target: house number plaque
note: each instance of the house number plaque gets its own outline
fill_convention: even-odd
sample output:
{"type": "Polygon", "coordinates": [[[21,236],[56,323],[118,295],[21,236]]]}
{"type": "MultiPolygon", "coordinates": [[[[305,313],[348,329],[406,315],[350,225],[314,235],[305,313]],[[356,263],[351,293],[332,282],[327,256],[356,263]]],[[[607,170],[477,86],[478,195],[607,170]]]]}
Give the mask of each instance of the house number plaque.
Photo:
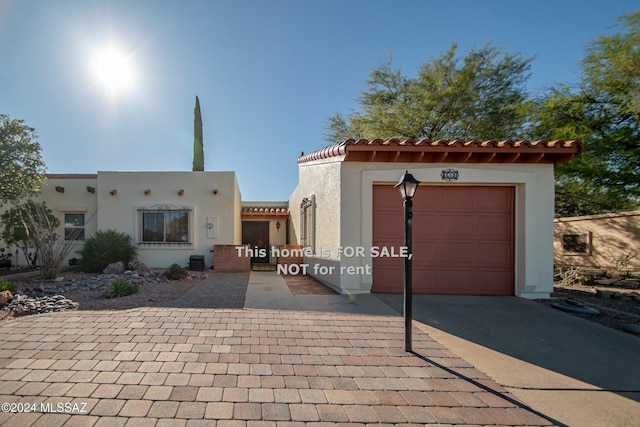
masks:
{"type": "Polygon", "coordinates": [[[441,173],[441,179],[445,181],[451,182],[452,181],[457,181],[459,177],[459,173],[457,170],[453,169],[443,169],[441,173]]]}

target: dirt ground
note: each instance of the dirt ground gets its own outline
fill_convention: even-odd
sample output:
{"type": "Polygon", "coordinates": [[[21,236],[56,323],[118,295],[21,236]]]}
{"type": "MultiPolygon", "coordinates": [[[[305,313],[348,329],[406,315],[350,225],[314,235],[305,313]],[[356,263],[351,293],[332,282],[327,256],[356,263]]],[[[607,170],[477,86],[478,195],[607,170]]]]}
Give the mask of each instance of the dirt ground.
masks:
{"type": "MultiPolygon", "coordinates": [[[[554,291],[551,297],[560,298],[571,298],[582,302],[587,305],[595,308],[599,310],[600,314],[589,317],[589,320],[602,324],[606,326],[626,332],[623,326],[629,324],[640,322],[640,300],[629,297],[630,294],[635,293],[640,294],[640,287],[628,286],[630,287],[598,285],[585,285],[581,284],[567,285],[557,282],[554,285],[554,291]],[[597,291],[609,291],[612,295],[617,292],[617,298],[604,299],[597,295],[597,291]]],[[[551,304],[554,300],[548,300],[543,303],[551,304]]]]}

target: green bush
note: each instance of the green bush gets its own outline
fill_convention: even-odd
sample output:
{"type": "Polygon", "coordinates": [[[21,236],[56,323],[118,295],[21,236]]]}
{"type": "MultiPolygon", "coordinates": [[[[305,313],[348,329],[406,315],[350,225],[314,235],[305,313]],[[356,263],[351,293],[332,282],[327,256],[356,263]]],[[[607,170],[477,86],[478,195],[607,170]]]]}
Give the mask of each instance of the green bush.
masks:
{"type": "Polygon", "coordinates": [[[175,262],[174,264],[170,265],[168,269],[164,271],[164,274],[168,279],[173,280],[180,280],[188,276],[188,274],[187,270],[175,262]]]}
{"type": "Polygon", "coordinates": [[[80,253],[81,257],[79,264],[81,270],[90,273],[100,273],[112,262],[122,261],[125,266],[136,257],[135,248],[132,246],[131,239],[128,235],[112,230],[97,231],[93,236],[86,240],[80,253]]]}
{"type": "Polygon", "coordinates": [[[15,292],[15,284],[14,284],[10,282],[2,281],[4,282],[0,282],[0,292],[3,291],[9,291],[13,293],[15,292]]]}
{"type": "Polygon", "coordinates": [[[137,284],[132,284],[124,279],[115,279],[111,284],[111,289],[102,295],[106,298],[115,298],[122,297],[138,293],[139,288],[137,284]]]}

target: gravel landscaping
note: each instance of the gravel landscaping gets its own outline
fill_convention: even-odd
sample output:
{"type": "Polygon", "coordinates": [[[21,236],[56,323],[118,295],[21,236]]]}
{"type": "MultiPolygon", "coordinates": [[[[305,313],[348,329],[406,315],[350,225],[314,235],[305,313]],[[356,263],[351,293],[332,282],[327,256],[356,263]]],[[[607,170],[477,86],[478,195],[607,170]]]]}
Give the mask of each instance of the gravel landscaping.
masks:
{"type": "Polygon", "coordinates": [[[183,280],[173,281],[169,280],[162,274],[162,270],[152,270],[143,274],[128,272],[121,274],[88,274],[70,271],[61,273],[60,277],[52,281],[45,281],[37,277],[31,278],[14,280],[9,276],[0,277],[4,281],[9,281],[16,286],[14,300],[0,309],[0,319],[4,320],[22,315],[73,309],[84,310],[114,310],[129,309],[139,307],[153,307],[177,299],[198,282],[208,276],[208,272],[189,272],[189,276],[183,280]],[[138,293],[118,298],[104,298],[105,292],[111,288],[111,283],[118,278],[122,278],[138,285],[138,293]]]}

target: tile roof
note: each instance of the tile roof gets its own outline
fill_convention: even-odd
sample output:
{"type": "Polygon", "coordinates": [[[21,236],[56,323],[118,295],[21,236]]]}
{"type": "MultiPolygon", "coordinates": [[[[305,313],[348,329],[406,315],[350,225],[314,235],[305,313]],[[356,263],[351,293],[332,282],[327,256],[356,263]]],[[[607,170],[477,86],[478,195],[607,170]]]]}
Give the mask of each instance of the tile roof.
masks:
{"type": "Polygon", "coordinates": [[[246,206],[241,208],[241,215],[246,217],[247,216],[259,216],[282,217],[289,217],[289,209],[286,207],[275,207],[253,206],[246,206]]]}
{"type": "Polygon", "coordinates": [[[516,141],[506,140],[502,141],[492,140],[481,141],[477,140],[422,140],[408,139],[402,140],[396,139],[384,140],[351,139],[302,155],[298,159],[298,164],[330,160],[341,161],[384,162],[441,163],[565,163],[582,152],[582,143],[574,140],[566,141],[557,140],[551,141],[516,141]]]}

